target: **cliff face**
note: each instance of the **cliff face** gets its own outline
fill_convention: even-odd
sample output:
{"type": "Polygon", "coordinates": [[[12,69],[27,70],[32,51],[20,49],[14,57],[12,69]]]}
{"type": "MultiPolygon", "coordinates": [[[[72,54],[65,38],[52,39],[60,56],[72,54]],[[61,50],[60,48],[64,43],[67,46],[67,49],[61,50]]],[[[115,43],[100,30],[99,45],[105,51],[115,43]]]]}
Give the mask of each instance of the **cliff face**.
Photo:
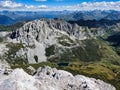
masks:
{"type": "Polygon", "coordinates": [[[48,67],[40,68],[38,69],[36,74],[34,75],[36,76],[27,75],[29,74],[25,73],[22,69],[17,69],[13,70],[13,72],[11,74],[7,75],[2,75],[4,76],[2,80],[0,80],[0,90],[9,90],[7,89],[12,90],[115,90],[115,88],[109,84],[106,83],[100,80],[97,80],[93,78],[89,78],[81,75],[74,76],[70,73],[66,71],[60,70],[56,70],[58,69],[53,68],[46,66],[48,67]]]}
{"type": "MultiPolygon", "coordinates": [[[[9,34],[8,33],[10,32],[1,33],[4,40],[1,42],[0,47],[1,47],[0,52],[1,60],[5,60],[13,67],[11,68],[19,67],[23,67],[25,70],[27,67],[27,65],[33,65],[33,67],[37,67],[41,64],[42,65],[49,65],[49,64],[49,62],[44,62],[46,61],[52,61],[56,63],[54,65],[50,63],[57,68],[61,67],[60,64],[68,64],[62,69],[72,71],[72,73],[78,73],[86,75],[97,78],[111,82],[111,80],[116,80],[112,83],[111,84],[119,88],[117,84],[116,83],[114,83],[119,80],[119,74],[117,75],[120,59],[120,58],[108,44],[107,44],[96,36],[102,35],[108,30],[119,31],[119,23],[118,26],[110,26],[115,28],[110,28],[105,29],[103,28],[101,32],[101,28],[97,29],[90,30],[86,27],[82,27],[77,25],[78,24],[71,24],[61,20],[52,20],[54,19],[46,20],[42,19],[40,20],[36,20],[26,23],[21,27],[14,31],[9,34]],[[108,65],[115,65],[118,67],[112,67],[108,65]],[[114,68],[115,72],[112,72],[114,68]],[[106,64],[106,62],[109,63],[109,64],[106,64]],[[97,60],[97,65],[96,63],[97,60]]],[[[63,89],[72,90],[84,90],[84,87],[86,90],[90,89],[91,90],[108,90],[114,90],[114,87],[103,82],[99,80],[91,79],[85,77],[80,75],[76,76],[73,76],[72,74],[65,71],[58,70],[47,67],[48,68],[43,68],[38,70],[36,75],[33,77],[30,76],[30,81],[34,79],[35,79],[35,82],[29,83],[29,79],[27,79],[23,76],[22,75],[18,76],[16,80],[16,73],[20,72],[24,73],[27,78],[27,73],[26,75],[22,69],[22,71],[17,69],[17,71],[15,70],[13,74],[4,79],[0,78],[2,81],[0,84],[1,89],[3,89],[6,83],[7,83],[7,87],[12,86],[13,82],[14,83],[16,84],[11,88],[11,90],[15,90],[12,88],[19,88],[19,86],[21,90],[24,90],[24,88],[28,88],[28,90],[30,90],[31,89],[25,85],[31,84],[29,85],[35,88],[31,90],[37,90],[45,88],[52,90],[54,89],[57,90],[65,90],[63,89]],[[37,84],[39,86],[35,86],[36,82],[41,82],[37,84]],[[25,78],[18,80],[20,79],[18,77],[23,77],[25,78]],[[44,87],[46,86],[51,86],[49,87],[44,87]],[[10,81],[10,84],[7,82],[10,81]],[[86,83],[89,82],[90,80],[90,83],[86,83]],[[93,85],[89,84],[92,83],[93,85]],[[25,81],[25,83],[22,82],[25,81]],[[48,83],[45,82],[47,81],[48,83]],[[62,83],[64,82],[65,84],[62,83]]],[[[0,76],[4,77],[4,74],[0,76]]],[[[4,68],[2,71],[3,72],[4,68]]]]}
{"type": "Polygon", "coordinates": [[[24,25],[24,26],[18,29],[14,32],[13,33],[11,36],[11,38],[15,38],[23,43],[25,43],[27,45],[32,45],[34,41],[35,40],[41,43],[48,44],[56,43],[52,41],[55,41],[56,37],[60,37],[62,35],[66,35],[72,38],[82,40],[88,38],[88,36],[86,36],[91,34],[87,32],[88,30],[89,29],[85,27],[81,27],[76,24],[70,24],[64,21],[60,20],[52,20],[54,19],[46,20],[42,19],[40,20],[36,20],[29,22],[25,24],[24,25]],[[49,41],[52,40],[51,42],[49,41]]]}
{"type": "Polygon", "coordinates": [[[45,61],[47,60],[46,53],[46,48],[50,47],[48,46],[56,45],[58,47],[64,47],[66,43],[70,45],[70,46],[74,46],[72,45],[73,43],[77,44],[76,41],[77,40],[82,40],[87,39],[91,37],[92,37],[92,35],[90,31],[89,31],[87,27],[83,27],[79,26],[76,24],[70,24],[64,21],[60,20],[54,20],[52,19],[48,20],[40,19],[42,20],[37,20],[31,21],[25,24],[20,28],[19,28],[10,35],[10,39],[11,38],[9,41],[13,40],[11,41],[14,43],[22,43],[25,48],[24,50],[22,49],[20,53],[18,51],[18,55],[22,54],[23,55],[27,54],[26,55],[29,63],[33,63],[45,61]],[[35,57],[37,57],[37,60],[35,60],[35,57]]]}

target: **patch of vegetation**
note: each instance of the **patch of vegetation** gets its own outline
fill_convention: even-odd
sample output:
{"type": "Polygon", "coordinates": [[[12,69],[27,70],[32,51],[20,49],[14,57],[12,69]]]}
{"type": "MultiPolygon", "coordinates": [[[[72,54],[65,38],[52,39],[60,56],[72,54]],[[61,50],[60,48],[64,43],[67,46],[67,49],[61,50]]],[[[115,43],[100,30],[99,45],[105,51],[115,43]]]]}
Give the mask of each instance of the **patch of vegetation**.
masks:
{"type": "Polygon", "coordinates": [[[22,26],[23,26],[24,22],[18,22],[18,23],[11,25],[6,25],[8,26],[4,25],[0,25],[0,32],[3,31],[13,31],[22,26]]]}
{"type": "MultiPolygon", "coordinates": [[[[109,46],[109,44],[105,42],[101,39],[88,39],[90,40],[77,41],[80,42],[80,45],[76,47],[69,48],[65,48],[57,60],[57,61],[52,60],[51,62],[44,62],[36,64],[26,64],[21,63],[17,64],[11,64],[11,66],[13,69],[16,68],[22,68],[27,72],[29,73],[29,69],[28,71],[27,67],[31,66],[35,68],[36,70],[40,67],[49,66],[54,68],[66,70],[70,72],[75,75],[79,74],[98,79],[100,79],[108,83],[110,83],[115,86],[117,90],[120,90],[120,76],[119,78],[120,72],[120,58],[115,52],[113,47],[109,46]],[[57,64],[60,63],[69,63],[68,65],[64,66],[57,64]]],[[[56,47],[55,46],[51,46],[46,49],[46,56],[48,56],[52,55],[56,53],[55,51],[56,47]]],[[[34,58],[36,58],[35,56],[34,58]]]]}
{"type": "Polygon", "coordinates": [[[104,19],[98,20],[84,20],[80,19],[82,20],[73,21],[69,21],[69,23],[73,24],[76,23],[81,26],[86,26],[90,28],[96,28],[104,26],[107,26],[105,25],[110,26],[115,25],[115,24],[120,22],[120,20],[108,20],[104,19]]]}
{"type": "Polygon", "coordinates": [[[3,38],[1,36],[0,39],[0,43],[3,42],[3,38]]]}
{"type": "Polygon", "coordinates": [[[40,66],[41,67],[49,66],[53,68],[57,67],[57,64],[56,63],[48,62],[40,62],[42,63],[32,64],[22,64],[22,63],[18,65],[15,65],[11,64],[11,68],[13,69],[18,68],[23,68],[29,75],[30,73],[28,67],[31,66],[37,70],[40,66]]]}
{"type": "Polygon", "coordinates": [[[67,67],[62,67],[61,69],[67,70],[68,71],[74,74],[74,75],[79,74],[86,75],[84,76],[92,77],[98,79],[100,79],[108,83],[110,83],[115,86],[117,90],[120,90],[120,82],[118,80],[120,79],[116,79],[119,77],[117,75],[116,77],[116,72],[120,71],[120,67],[112,65],[113,64],[107,65],[103,63],[82,63],[76,62],[78,63],[71,63],[71,65],[67,67]]]}
{"type": "Polygon", "coordinates": [[[60,44],[64,46],[71,46],[71,44],[69,42],[62,40],[58,42],[60,43],[60,44]]]}
{"type": "Polygon", "coordinates": [[[15,65],[11,64],[11,68],[13,69],[18,68],[23,68],[26,72],[30,74],[30,71],[28,69],[29,66],[31,66],[37,70],[39,67],[50,66],[50,67],[64,70],[71,72],[74,75],[78,75],[76,74],[84,75],[88,77],[92,77],[98,79],[100,79],[115,86],[117,90],[120,90],[120,82],[119,78],[120,79],[119,75],[120,73],[119,74],[120,70],[120,66],[115,65],[108,63],[110,64],[106,63],[108,64],[101,62],[83,62],[75,60],[74,62],[70,62],[68,66],[58,66],[57,63],[51,62],[44,62],[36,64],[23,64],[15,65]]]}
{"type": "Polygon", "coordinates": [[[110,61],[114,61],[120,59],[118,55],[116,55],[116,54],[111,47],[108,46],[107,43],[102,42],[100,39],[91,39],[87,40],[81,41],[82,44],[78,45],[80,46],[75,47],[68,49],[70,48],[66,48],[66,49],[62,51],[64,52],[60,54],[60,61],[71,61],[78,60],[86,62],[100,61],[103,60],[108,61],[106,60],[110,61]]]}
{"type": "Polygon", "coordinates": [[[8,47],[9,49],[5,55],[5,57],[8,63],[13,64],[25,64],[29,62],[27,61],[25,56],[21,56],[21,57],[16,56],[16,52],[17,52],[22,48],[24,48],[22,44],[16,43],[12,44],[14,43],[10,43],[6,45],[7,49],[8,47]]]}
{"type": "Polygon", "coordinates": [[[73,54],[77,57],[77,59],[84,61],[96,61],[97,59],[97,61],[101,60],[102,54],[100,51],[101,47],[100,49],[100,45],[101,45],[98,40],[92,39],[90,40],[86,40],[81,42],[84,43],[80,46],[76,48],[73,48],[72,50],[73,54]]]}
{"type": "Polygon", "coordinates": [[[59,37],[58,36],[58,41],[61,45],[65,46],[69,46],[67,47],[74,45],[74,41],[67,36],[63,35],[65,36],[59,37]]]}
{"type": "Polygon", "coordinates": [[[96,62],[100,61],[105,62],[109,62],[115,65],[120,65],[120,58],[116,53],[112,47],[108,45],[109,44],[105,42],[101,39],[87,39],[89,40],[77,41],[79,44],[79,46],[75,46],[70,48],[58,48],[56,47],[55,49],[55,46],[51,46],[47,48],[46,49],[46,56],[54,55],[56,53],[60,54],[54,58],[54,56],[51,60],[50,58],[50,61],[63,62],[70,62],[76,60],[87,62],[94,62],[92,61],[96,62]],[[57,51],[55,50],[56,48],[57,50],[57,51]]]}
{"type": "Polygon", "coordinates": [[[25,56],[17,57],[19,56],[15,57],[9,56],[9,60],[8,58],[6,59],[8,63],[15,65],[18,65],[23,64],[23,65],[28,63],[27,58],[25,56]]]}
{"type": "Polygon", "coordinates": [[[9,55],[16,54],[16,52],[20,50],[22,47],[23,49],[23,45],[18,43],[13,43],[15,44],[12,43],[10,43],[5,46],[8,48],[9,48],[9,50],[7,54],[9,55]]]}
{"type": "Polygon", "coordinates": [[[53,45],[45,49],[46,53],[46,56],[54,55],[55,53],[55,46],[53,45]]]}
{"type": "Polygon", "coordinates": [[[110,44],[108,45],[111,45],[113,47],[115,52],[120,56],[120,33],[118,32],[119,33],[112,34],[104,39],[110,44]]]}

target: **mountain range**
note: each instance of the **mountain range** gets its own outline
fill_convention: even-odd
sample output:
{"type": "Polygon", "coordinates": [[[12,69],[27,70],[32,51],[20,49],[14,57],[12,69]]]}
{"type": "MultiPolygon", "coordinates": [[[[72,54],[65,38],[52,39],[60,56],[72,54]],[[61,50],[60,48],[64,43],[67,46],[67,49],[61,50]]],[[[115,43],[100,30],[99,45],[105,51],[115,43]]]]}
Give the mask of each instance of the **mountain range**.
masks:
{"type": "Polygon", "coordinates": [[[120,90],[120,48],[120,40],[119,42],[120,34],[120,26],[119,11],[100,11],[97,10],[93,11],[77,11],[73,12],[69,11],[59,11],[49,12],[37,12],[21,12],[1,11],[1,17],[5,17],[6,20],[3,19],[4,23],[2,22],[0,26],[0,59],[1,63],[6,64],[4,69],[4,65],[0,65],[0,90],[6,90],[12,85],[13,85],[9,90],[16,90],[15,88],[22,90],[26,88],[30,89],[26,84],[30,85],[31,89],[34,88],[33,90],[37,90],[41,89],[45,90],[46,88],[50,90],[64,90],[62,89],[71,90],[89,90],[87,89],[94,90],[120,90]],[[65,84],[60,84],[64,82],[61,80],[64,80],[65,84]],[[51,67],[45,67],[49,65],[51,67]],[[21,67],[23,69],[17,69],[21,67]],[[57,69],[51,69],[55,67],[57,69]],[[74,76],[78,74],[81,75],[74,76]]]}
{"type": "Polygon", "coordinates": [[[99,10],[95,10],[93,11],[80,11],[74,12],[71,14],[64,16],[63,17],[64,19],[68,21],[69,20],[74,20],[74,21],[83,19],[84,20],[99,20],[103,19],[108,20],[119,20],[120,18],[120,11],[116,11],[112,10],[105,11],[103,10],[104,11],[99,10]]]}
{"type": "Polygon", "coordinates": [[[14,23],[14,20],[13,19],[9,17],[4,15],[0,15],[0,24],[2,25],[6,25],[14,23]]]}
{"type": "Polygon", "coordinates": [[[61,18],[61,19],[69,21],[70,19],[70,21],[74,20],[72,21],[82,20],[80,19],[85,20],[99,20],[103,19],[108,20],[120,20],[120,11],[109,10],[107,11],[96,10],[92,11],[69,11],[66,10],[62,11],[40,11],[36,12],[28,11],[0,11],[0,15],[4,15],[4,17],[2,17],[0,24],[8,25],[13,24],[17,22],[26,21],[37,19],[44,18],[61,18]],[[7,19],[8,18],[10,19],[7,19]]]}

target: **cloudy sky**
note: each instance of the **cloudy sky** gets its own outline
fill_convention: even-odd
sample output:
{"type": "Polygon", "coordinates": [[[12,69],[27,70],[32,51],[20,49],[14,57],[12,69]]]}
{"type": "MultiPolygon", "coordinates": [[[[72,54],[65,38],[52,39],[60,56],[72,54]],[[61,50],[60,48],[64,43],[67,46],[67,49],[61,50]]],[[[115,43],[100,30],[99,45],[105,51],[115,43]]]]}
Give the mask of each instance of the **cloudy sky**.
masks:
{"type": "Polygon", "coordinates": [[[120,12],[120,0],[0,0],[0,10],[4,10],[17,11],[55,11],[70,10],[96,10],[96,9],[101,10],[119,10],[120,12]]]}

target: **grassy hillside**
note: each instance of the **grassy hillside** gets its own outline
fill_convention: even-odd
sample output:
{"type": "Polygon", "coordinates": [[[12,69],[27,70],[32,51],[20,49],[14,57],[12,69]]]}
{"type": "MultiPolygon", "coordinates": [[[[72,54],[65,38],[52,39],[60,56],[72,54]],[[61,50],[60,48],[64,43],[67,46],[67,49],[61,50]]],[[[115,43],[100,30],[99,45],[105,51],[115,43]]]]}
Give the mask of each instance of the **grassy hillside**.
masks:
{"type": "MultiPolygon", "coordinates": [[[[103,80],[104,81],[110,83],[116,87],[118,89],[116,90],[120,90],[120,80],[119,82],[120,76],[120,58],[111,46],[107,45],[109,44],[107,43],[101,39],[91,39],[82,41],[81,42],[80,46],[75,47],[69,50],[68,47],[62,55],[61,53],[61,58],[58,58],[57,62],[56,61],[39,63],[40,64],[19,64],[15,65],[11,64],[11,67],[14,68],[21,67],[27,71],[29,74],[29,70],[27,68],[28,66],[32,66],[36,69],[37,69],[41,66],[45,66],[47,65],[53,67],[57,67],[55,68],[66,70],[74,74],[74,75],[79,74],[86,75],[84,76],[92,77],[103,80]],[[65,63],[67,62],[69,63],[68,66],[60,65],[58,63],[65,63]]],[[[50,52],[46,54],[49,56],[52,51],[52,54],[56,53],[55,52],[53,53],[52,49],[48,48],[47,50],[50,50],[50,52]]],[[[52,47],[53,49],[53,46],[52,47]]]]}
{"type": "Polygon", "coordinates": [[[25,23],[23,22],[18,22],[18,23],[11,25],[0,25],[0,32],[3,31],[11,31],[15,30],[20,27],[25,23]]]}
{"type": "Polygon", "coordinates": [[[75,62],[69,62],[71,63],[67,66],[59,66],[55,63],[51,62],[45,62],[37,64],[33,64],[21,65],[14,66],[12,65],[10,66],[14,69],[15,68],[23,68],[26,72],[30,73],[29,69],[27,68],[30,66],[34,67],[37,70],[39,67],[48,66],[59,69],[65,70],[70,72],[75,75],[80,74],[80,75],[84,75],[90,77],[103,80],[104,81],[108,83],[110,83],[115,86],[117,90],[120,90],[120,83],[119,78],[120,80],[120,75],[119,70],[120,72],[120,66],[115,65],[111,64],[108,64],[100,62],[94,63],[95,62],[91,63],[77,61],[73,61],[75,62]]]}

